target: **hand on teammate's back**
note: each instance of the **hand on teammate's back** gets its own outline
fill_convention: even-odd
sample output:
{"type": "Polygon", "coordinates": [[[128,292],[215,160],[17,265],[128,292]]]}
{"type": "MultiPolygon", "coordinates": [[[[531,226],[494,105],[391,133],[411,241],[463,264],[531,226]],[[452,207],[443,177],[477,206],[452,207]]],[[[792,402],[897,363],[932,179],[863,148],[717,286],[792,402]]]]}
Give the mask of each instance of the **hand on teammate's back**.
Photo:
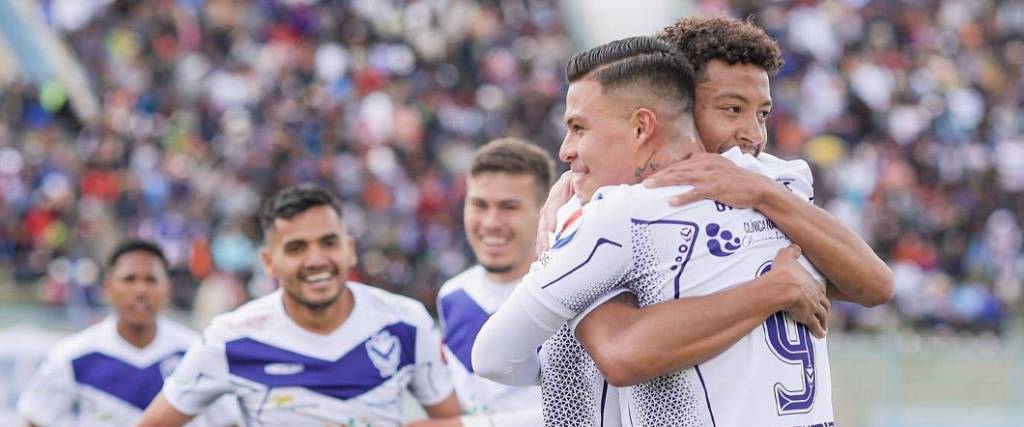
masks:
{"type": "Polygon", "coordinates": [[[764,274],[785,285],[796,295],[794,303],[784,311],[795,321],[806,325],[816,337],[823,338],[827,332],[827,322],[831,305],[826,296],[825,287],[819,282],[797,261],[801,253],[800,247],[794,244],[779,251],[774,260],[770,271],[764,274]]]}
{"type": "Polygon", "coordinates": [[[715,200],[735,208],[755,208],[761,201],[766,191],[770,190],[774,182],[767,177],[745,169],[717,153],[694,153],[684,160],[666,166],[646,179],[643,183],[645,187],[652,188],[679,185],[691,185],[695,187],[691,191],[671,197],[668,202],[673,206],[681,206],[704,199],[715,200]]]}
{"type": "Polygon", "coordinates": [[[535,243],[538,256],[550,248],[548,233],[554,233],[557,226],[557,213],[560,208],[567,203],[574,194],[571,183],[572,171],[565,171],[553,185],[543,206],[541,207],[537,235],[535,243]]]}

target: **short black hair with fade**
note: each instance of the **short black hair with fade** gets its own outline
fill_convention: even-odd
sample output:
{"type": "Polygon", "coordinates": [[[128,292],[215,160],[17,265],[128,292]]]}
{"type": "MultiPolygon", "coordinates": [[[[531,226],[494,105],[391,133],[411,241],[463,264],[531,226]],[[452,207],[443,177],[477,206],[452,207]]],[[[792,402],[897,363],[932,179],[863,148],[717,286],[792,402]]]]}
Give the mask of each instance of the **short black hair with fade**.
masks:
{"type": "Polygon", "coordinates": [[[272,198],[266,201],[261,209],[259,216],[260,229],[264,240],[273,228],[276,219],[290,219],[311,208],[319,206],[330,206],[341,218],[342,212],[340,201],[327,189],[311,183],[303,183],[286,188],[280,191],[272,198]]]}
{"type": "Polygon", "coordinates": [[[553,183],[554,177],[554,161],[548,153],[536,145],[517,138],[498,138],[483,145],[478,149],[473,157],[469,173],[474,177],[483,173],[501,172],[513,175],[526,175],[534,177],[538,190],[538,201],[545,200],[548,190],[553,183]]]}
{"type": "Polygon", "coordinates": [[[152,255],[160,260],[165,270],[170,266],[161,248],[155,243],[151,241],[140,239],[129,239],[117,245],[108,258],[106,268],[107,273],[112,271],[117,262],[123,255],[134,252],[144,252],[152,255]]]}
{"type": "Polygon", "coordinates": [[[566,67],[566,77],[570,84],[590,77],[598,82],[604,90],[638,84],[647,86],[655,93],[676,102],[682,109],[683,114],[693,110],[693,71],[686,59],[669,43],[651,36],[637,36],[613,41],[577,54],[570,59],[566,67]]]}
{"type": "Polygon", "coordinates": [[[763,69],[771,76],[779,70],[784,62],[777,42],[770,37],[763,29],[749,20],[745,21],[726,16],[694,16],[680,19],[672,25],[665,28],[657,34],[658,38],[669,43],[691,63],[698,79],[702,79],[708,63],[714,60],[720,60],[730,65],[741,64],[751,64],[763,69]]]}

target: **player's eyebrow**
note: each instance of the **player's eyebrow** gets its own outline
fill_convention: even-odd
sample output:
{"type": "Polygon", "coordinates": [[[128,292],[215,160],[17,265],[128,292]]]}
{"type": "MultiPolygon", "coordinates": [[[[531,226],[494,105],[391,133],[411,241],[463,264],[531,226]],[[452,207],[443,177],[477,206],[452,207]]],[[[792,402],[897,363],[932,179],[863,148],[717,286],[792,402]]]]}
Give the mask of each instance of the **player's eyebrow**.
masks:
{"type": "Polygon", "coordinates": [[[575,123],[578,124],[586,124],[586,123],[585,119],[579,116],[574,114],[566,117],[565,122],[567,126],[570,126],[575,123]]]}
{"type": "MultiPolygon", "coordinates": [[[[715,100],[732,99],[742,103],[750,103],[749,99],[741,94],[733,92],[724,92],[726,93],[719,94],[715,100]]],[[[766,107],[771,107],[773,104],[770,98],[760,105],[766,107]]]]}

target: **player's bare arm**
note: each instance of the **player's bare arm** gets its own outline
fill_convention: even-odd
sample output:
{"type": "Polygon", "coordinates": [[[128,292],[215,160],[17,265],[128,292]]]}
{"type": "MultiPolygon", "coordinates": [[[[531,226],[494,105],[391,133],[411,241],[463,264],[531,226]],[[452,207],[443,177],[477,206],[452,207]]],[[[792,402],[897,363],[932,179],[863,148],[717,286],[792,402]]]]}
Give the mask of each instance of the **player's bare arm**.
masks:
{"type": "Polygon", "coordinates": [[[161,392],[147,408],[136,427],[177,427],[182,426],[190,421],[194,417],[181,412],[170,404],[161,392]]]}
{"type": "Polygon", "coordinates": [[[829,297],[856,302],[869,307],[889,302],[893,295],[893,281],[892,272],[867,244],[848,227],[828,212],[810,203],[768,178],[746,170],[715,154],[696,153],[688,159],[668,166],[646,180],[645,185],[652,187],[675,185],[692,185],[694,190],[671,198],[670,203],[678,207],[701,199],[712,199],[736,208],[754,208],[769,218],[793,241],[803,247],[804,253],[835,287],[829,289],[829,297]]]}
{"type": "Polygon", "coordinates": [[[801,250],[795,244],[779,252],[774,261],[772,270],[754,280],[714,294],[668,301],[639,309],[633,294],[623,293],[588,313],[576,329],[576,336],[591,355],[609,383],[615,386],[630,386],[673,372],[685,369],[710,359],[738,341],[776,311],[786,311],[794,320],[806,324],[817,337],[825,336],[829,304],[821,285],[797,262],[801,250]]]}
{"type": "Polygon", "coordinates": [[[430,418],[437,418],[441,419],[445,418],[458,417],[461,412],[457,398],[454,392],[438,403],[431,405],[424,405],[424,409],[430,418]]]}

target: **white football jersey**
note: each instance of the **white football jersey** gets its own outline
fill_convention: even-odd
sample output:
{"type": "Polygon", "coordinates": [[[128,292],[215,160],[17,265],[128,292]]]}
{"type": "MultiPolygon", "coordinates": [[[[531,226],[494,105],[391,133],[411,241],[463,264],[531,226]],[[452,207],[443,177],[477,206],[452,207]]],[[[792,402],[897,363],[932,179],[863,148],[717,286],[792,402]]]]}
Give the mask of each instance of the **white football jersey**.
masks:
{"type": "MultiPolygon", "coordinates": [[[[617,388],[608,384],[595,363],[574,334],[574,327],[563,325],[552,337],[544,342],[539,353],[540,362],[544,420],[546,426],[591,426],[614,427],[619,425],[620,407],[617,388]]],[[[582,213],[582,206],[578,198],[572,198],[568,203],[559,209],[556,233],[550,237],[552,247],[560,247],[572,239],[582,213]]],[[[617,294],[612,292],[592,304],[593,308],[617,294]]]]}
{"type": "Polygon", "coordinates": [[[457,395],[464,412],[469,415],[486,415],[493,426],[500,427],[511,427],[541,424],[540,388],[536,386],[528,387],[514,387],[505,385],[480,377],[474,373],[470,356],[473,344],[480,328],[510,295],[517,283],[494,283],[487,279],[485,270],[481,265],[476,265],[449,280],[440,289],[437,306],[441,323],[445,354],[457,395]]]}
{"type": "Polygon", "coordinates": [[[441,358],[440,337],[432,319],[419,302],[358,283],[348,282],[354,297],[354,308],[343,324],[330,334],[320,335],[301,328],[285,312],[281,290],[255,300],[230,313],[217,317],[204,332],[203,342],[191,348],[163,389],[169,403],[184,413],[194,414],[220,395],[230,394],[238,397],[246,425],[343,425],[351,427],[398,426],[402,420],[401,405],[402,390],[408,389],[421,404],[434,405],[452,394],[452,384],[441,358]]]}
{"type": "MultiPolygon", "coordinates": [[[[199,340],[198,334],[172,321],[158,318],[155,339],[144,348],[138,348],[125,341],[117,331],[117,319],[114,315],[60,342],[49,354],[30,381],[18,402],[19,414],[33,424],[43,426],[126,426],[135,424],[154,397],[159,393],[165,378],[175,369],[187,349],[199,340]]],[[[224,398],[192,422],[192,426],[212,425],[217,426],[235,425],[240,418],[237,404],[224,398]]]]}
{"type": "MultiPolygon", "coordinates": [[[[712,201],[701,201],[677,208],[669,206],[666,200],[689,187],[647,189],[639,185],[601,188],[583,209],[579,222],[567,228],[551,250],[540,261],[541,266],[523,280],[538,300],[563,313],[586,313],[601,296],[625,287],[636,294],[641,307],[680,297],[707,295],[753,279],[769,270],[777,252],[790,244],[788,238],[760,213],[750,209],[737,209],[712,201]]],[[[806,327],[796,324],[779,312],[734,345],[706,363],[620,390],[621,414],[623,425],[708,426],[826,426],[833,422],[830,374],[825,340],[813,337],[806,327]]],[[[733,150],[724,155],[743,167],[767,175],[808,199],[812,198],[809,167],[803,161],[784,161],[765,154],[760,160],[733,150]]],[[[801,261],[810,271],[814,269],[803,257],[801,261]]]]}

